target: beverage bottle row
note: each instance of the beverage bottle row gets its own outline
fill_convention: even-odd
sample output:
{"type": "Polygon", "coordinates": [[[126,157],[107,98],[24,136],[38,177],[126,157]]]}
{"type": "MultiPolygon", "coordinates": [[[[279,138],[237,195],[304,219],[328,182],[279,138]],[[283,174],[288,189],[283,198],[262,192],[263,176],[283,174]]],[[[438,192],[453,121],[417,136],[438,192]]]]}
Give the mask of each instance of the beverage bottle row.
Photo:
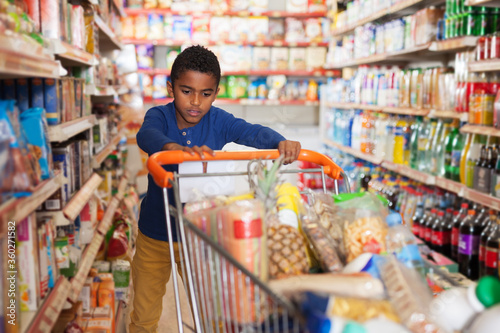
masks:
{"type": "Polygon", "coordinates": [[[500,219],[496,212],[469,202],[464,202],[459,198],[438,188],[430,188],[387,175],[381,176],[381,171],[376,172],[370,177],[369,189],[384,196],[388,200],[390,208],[400,213],[404,224],[410,229],[413,234],[421,239],[432,249],[458,262],[460,272],[471,279],[475,280],[482,276],[489,275],[498,276],[500,256],[499,257],[500,219]]]}

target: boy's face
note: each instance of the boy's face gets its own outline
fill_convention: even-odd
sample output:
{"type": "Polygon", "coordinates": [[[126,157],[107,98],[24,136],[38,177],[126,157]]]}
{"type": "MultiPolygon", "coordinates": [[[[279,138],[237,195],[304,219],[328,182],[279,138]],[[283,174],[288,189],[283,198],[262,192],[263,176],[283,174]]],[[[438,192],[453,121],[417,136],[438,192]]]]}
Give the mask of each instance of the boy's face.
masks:
{"type": "Polygon", "coordinates": [[[174,97],[174,102],[178,127],[181,129],[194,126],[200,122],[203,117],[207,114],[211,107],[219,90],[214,76],[196,71],[189,70],[182,73],[175,81],[175,86],[172,86],[171,82],[167,82],[167,88],[171,96],[174,97]]]}

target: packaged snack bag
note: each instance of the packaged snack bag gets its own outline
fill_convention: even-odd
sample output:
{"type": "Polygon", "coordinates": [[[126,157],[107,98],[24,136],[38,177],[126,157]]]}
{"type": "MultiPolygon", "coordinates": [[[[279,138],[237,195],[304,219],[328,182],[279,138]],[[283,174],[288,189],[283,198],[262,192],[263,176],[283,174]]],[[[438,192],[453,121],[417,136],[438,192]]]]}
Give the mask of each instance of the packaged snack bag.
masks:
{"type": "Polygon", "coordinates": [[[148,33],[148,39],[163,39],[164,37],[164,20],[162,15],[156,14],[149,14],[148,19],[148,27],[149,25],[148,33]]]}
{"type": "Polygon", "coordinates": [[[229,41],[230,34],[231,28],[231,18],[224,16],[212,16],[210,23],[210,37],[211,41],[220,42],[224,42],[229,41]]]}
{"type": "Polygon", "coordinates": [[[193,14],[192,29],[192,37],[193,41],[210,41],[210,24],[211,16],[208,14],[193,14]]]}

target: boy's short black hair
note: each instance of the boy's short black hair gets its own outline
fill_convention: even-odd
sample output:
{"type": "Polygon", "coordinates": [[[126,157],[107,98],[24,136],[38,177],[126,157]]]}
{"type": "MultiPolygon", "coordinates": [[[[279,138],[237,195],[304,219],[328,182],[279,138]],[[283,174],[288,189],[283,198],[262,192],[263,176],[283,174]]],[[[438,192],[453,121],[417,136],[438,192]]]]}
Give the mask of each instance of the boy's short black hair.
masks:
{"type": "Polygon", "coordinates": [[[178,55],[173,64],[171,72],[171,82],[173,86],[176,79],[178,79],[181,74],[189,70],[205,73],[213,76],[216,80],[218,86],[220,81],[221,75],[220,65],[216,56],[213,52],[202,46],[198,45],[194,46],[191,46],[187,48],[178,55]]]}

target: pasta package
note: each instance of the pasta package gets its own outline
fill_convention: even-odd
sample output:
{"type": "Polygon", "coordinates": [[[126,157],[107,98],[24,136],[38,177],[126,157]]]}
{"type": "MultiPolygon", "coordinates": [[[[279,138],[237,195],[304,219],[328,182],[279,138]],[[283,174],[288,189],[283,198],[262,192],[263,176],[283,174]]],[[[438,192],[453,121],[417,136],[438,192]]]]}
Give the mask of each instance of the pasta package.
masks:
{"type": "Polygon", "coordinates": [[[310,207],[306,206],[305,209],[305,213],[302,217],[302,230],[309,242],[315,256],[320,263],[322,269],[327,272],[339,272],[343,267],[343,263],[335,247],[335,242],[319,222],[318,216],[310,207]]]}
{"type": "Polygon", "coordinates": [[[370,216],[359,218],[352,222],[345,222],[344,227],[344,242],[347,256],[346,261],[350,262],[363,253],[369,252],[371,253],[378,254],[385,251],[386,249],[385,241],[387,233],[387,226],[380,216],[370,216]]]}

